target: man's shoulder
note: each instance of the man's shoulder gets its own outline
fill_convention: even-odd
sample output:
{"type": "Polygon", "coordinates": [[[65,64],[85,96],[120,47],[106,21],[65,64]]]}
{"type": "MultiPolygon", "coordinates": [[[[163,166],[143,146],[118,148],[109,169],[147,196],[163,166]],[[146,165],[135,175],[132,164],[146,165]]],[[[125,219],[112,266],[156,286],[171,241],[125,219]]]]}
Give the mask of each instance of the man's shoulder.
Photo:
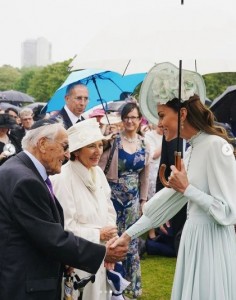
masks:
{"type": "Polygon", "coordinates": [[[58,112],[58,113],[51,117],[51,119],[56,119],[61,120],[61,121],[66,129],[67,129],[73,125],[64,107],[58,112]]]}

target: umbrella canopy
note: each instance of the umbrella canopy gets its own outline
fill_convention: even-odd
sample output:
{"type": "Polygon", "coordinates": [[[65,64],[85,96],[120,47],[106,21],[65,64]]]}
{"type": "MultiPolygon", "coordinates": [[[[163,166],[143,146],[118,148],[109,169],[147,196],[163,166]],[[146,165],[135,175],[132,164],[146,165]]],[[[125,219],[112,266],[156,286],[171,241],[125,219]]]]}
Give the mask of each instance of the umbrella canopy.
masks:
{"type": "Polygon", "coordinates": [[[236,85],[232,86],[229,86],[221,95],[216,98],[215,98],[210,107],[210,108],[216,117],[216,118],[218,122],[227,123],[231,125],[233,133],[236,137],[236,85]]]}
{"type": "Polygon", "coordinates": [[[6,90],[8,91],[4,91],[0,92],[0,102],[4,102],[19,103],[30,103],[34,102],[34,98],[31,96],[22,92],[13,90],[6,90]]]}
{"type": "Polygon", "coordinates": [[[87,86],[89,91],[89,102],[87,106],[86,111],[102,103],[106,103],[110,101],[120,99],[120,95],[124,92],[128,92],[132,93],[134,89],[145,77],[145,73],[123,76],[115,72],[100,70],[88,69],[90,70],[83,70],[71,73],[66,80],[62,85],[55,93],[49,101],[47,107],[47,113],[56,110],[60,110],[64,106],[65,102],[64,98],[66,93],[66,89],[69,84],[77,82],[83,84],[87,86]]]}
{"type": "Polygon", "coordinates": [[[15,105],[5,102],[1,102],[0,105],[0,109],[4,110],[4,111],[9,108],[12,108],[18,111],[19,112],[21,108],[21,107],[15,105]]]}
{"type": "Polygon", "coordinates": [[[101,68],[127,74],[146,72],[152,68],[155,64],[168,61],[178,66],[179,60],[183,60],[183,68],[203,74],[218,72],[232,72],[236,71],[236,61],[235,57],[236,45],[235,39],[233,38],[236,34],[236,19],[232,12],[228,10],[227,14],[224,14],[225,7],[230,0],[226,0],[225,5],[220,4],[216,2],[212,7],[206,1],[204,5],[198,1],[192,1],[181,6],[177,1],[165,1],[160,5],[156,2],[155,8],[142,11],[142,14],[137,13],[134,18],[130,19],[130,15],[126,17],[122,16],[122,22],[119,20],[108,26],[94,37],[79,53],[79,54],[71,63],[69,67],[73,70],[85,68],[101,68]],[[148,18],[143,15],[149,13],[148,21],[143,22],[139,21],[148,18]]]}

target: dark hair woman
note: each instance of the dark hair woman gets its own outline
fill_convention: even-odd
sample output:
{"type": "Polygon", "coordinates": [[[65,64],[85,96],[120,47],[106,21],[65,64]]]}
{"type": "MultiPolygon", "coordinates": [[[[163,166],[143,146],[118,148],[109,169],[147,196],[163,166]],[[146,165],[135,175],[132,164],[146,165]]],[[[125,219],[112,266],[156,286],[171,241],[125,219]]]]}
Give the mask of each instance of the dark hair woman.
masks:
{"type": "MultiPolygon", "coordinates": [[[[120,235],[128,228],[140,218],[142,205],[146,202],[148,190],[148,179],[149,171],[148,156],[149,152],[142,136],[137,133],[142,117],[139,107],[136,103],[127,103],[123,108],[121,112],[121,117],[123,125],[123,129],[112,142],[111,147],[103,154],[99,164],[104,171],[109,160],[112,149],[114,149],[109,168],[106,175],[112,191],[111,197],[117,214],[117,220],[118,234],[120,235]]],[[[123,264],[125,271],[125,278],[132,283],[127,288],[126,292],[130,293],[135,298],[141,295],[141,279],[140,260],[138,252],[138,239],[134,239],[130,244],[127,256],[123,264]]]]}
{"type": "MultiPolygon", "coordinates": [[[[193,72],[183,88],[193,87],[192,93],[183,100],[180,106],[180,115],[178,112],[176,99],[164,101],[160,98],[157,99],[157,115],[167,141],[171,141],[176,137],[178,120],[180,121],[180,137],[187,140],[190,144],[179,171],[175,166],[171,166],[172,171],[169,180],[170,189],[166,188],[162,189],[144,205],[143,215],[139,221],[128,229],[113,246],[136,238],[153,226],[157,227],[171,218],[188,202],[187,217],[183,230],[180,243],[171,300],[193,300],[197,299],[220,300],[227,300],[236,299],[236,287],[231,279],[236,277],[236,241],[234,227],[236,223],[236,176],[235,159],[232,146],[228,143],[229,139],[225,131],[214,124],[214,116],[202,103],[194,90],[197,85],[196,77],[197,73],[193,72]]],[[[172,72],[166,73],[163,77],[168,90],[161,94],[170,95],[178,84],[173,80],[167,81],[172,72]]],[[[158,96],[159,88],[164,86],[158,81],[162,74],[157,74],[156,81],[156,86],[151,86],[158,96]]]]}

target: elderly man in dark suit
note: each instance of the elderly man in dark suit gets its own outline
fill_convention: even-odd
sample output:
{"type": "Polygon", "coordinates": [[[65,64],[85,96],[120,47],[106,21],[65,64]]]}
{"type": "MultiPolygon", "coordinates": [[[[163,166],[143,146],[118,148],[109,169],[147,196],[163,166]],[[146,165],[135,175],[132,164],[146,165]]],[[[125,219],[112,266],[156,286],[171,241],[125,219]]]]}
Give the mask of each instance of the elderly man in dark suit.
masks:
{"type": "Polygon", "coordinates": [[[52,124],[53,120],[42,120],[32,126],[32,130],[28,131],[22,141],[24,151],[13,157],[2,166],[0,170],[0,230],[1,234],[0,245],[0,299],[23,300],[61,300],[60,290],[63,270],[65,264],[95,274],[103,261],[109,266],[114,262],[123,259],[127,251],[127,247],[123,246],[114,250],[109,249],[109,243],[105,246],[93,243],[75,236],[70,232],[63,231],[63,211],[51,188],[48,175],[59,173],[64,159],[69,157],[67,132],[60,123],[52,124]]]}
{"type": "Polygon", "coordinates": [[[65,99],[66,103],[62,110],[58,113],[56,117],[60,117],[63,120],[64,126],[67,130],[69,128],[76,123],[80,121],[84,120],[82,114],[85,110],[88,103],[89,98],[88,94],[88,90],[86,86],[81,84],[75,83],[71,83],[73,84],[68,85],[66,92],[65,99]]]}

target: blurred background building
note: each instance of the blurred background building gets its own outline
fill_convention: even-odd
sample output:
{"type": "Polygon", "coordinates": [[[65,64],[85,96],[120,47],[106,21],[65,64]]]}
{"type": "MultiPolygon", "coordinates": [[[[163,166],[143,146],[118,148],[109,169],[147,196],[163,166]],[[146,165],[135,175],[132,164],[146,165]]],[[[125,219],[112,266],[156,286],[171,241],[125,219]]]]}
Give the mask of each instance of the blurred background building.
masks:
{"type": "Polygon", "coordinates": [[[51,43],[44,38],[45,37],[41,37],[37,39],[31,39],[25,40],[22,44],[22,59],[21,63],[22,67],[43,66],[45,66],[51,64],[51,43]]]}

